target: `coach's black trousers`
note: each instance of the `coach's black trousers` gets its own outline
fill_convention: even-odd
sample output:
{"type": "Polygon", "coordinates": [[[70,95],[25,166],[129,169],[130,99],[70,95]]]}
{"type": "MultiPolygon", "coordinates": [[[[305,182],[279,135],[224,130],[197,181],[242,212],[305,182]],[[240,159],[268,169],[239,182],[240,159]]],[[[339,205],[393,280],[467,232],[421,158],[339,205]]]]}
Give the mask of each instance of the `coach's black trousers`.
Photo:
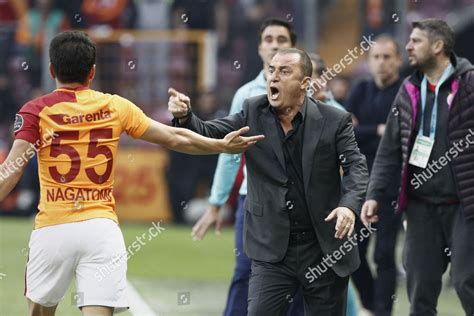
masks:
{"type": "Polygon", "coordinates": [[[449,262],[451,262],[451,276],[457,293],[466,315],[470,316],[474,315],[474,221],[466,222],[460,204],[448,205],[435,205],[418,200],[410,199],[406,213],[407,219],[407,228],[403,259],[405,268],[407,272],[407,279],[408,297],[410,301],[410,316],[427,316],[436,315],[437,300],[442,286],[442,276],[446,269],[449,262]]]}
{"type": "Polygon", "coordinates": [[[301,286],[304,299],[305,316],[345,316],[347,295],[348,277],[341,278],[334,273],[332,269],[328,269],[312,282],[305,276],[308,272],[308,268],[320,266],[323,259],[323,255],[314,233],[291,234],[288,250],[283,260],[277,263],[270,263],[253,260],[249,284],[248,309],[248,316],[272,316],[285,315],[288,305],[293,301],[292,297],[298,287],[301,286]]]}

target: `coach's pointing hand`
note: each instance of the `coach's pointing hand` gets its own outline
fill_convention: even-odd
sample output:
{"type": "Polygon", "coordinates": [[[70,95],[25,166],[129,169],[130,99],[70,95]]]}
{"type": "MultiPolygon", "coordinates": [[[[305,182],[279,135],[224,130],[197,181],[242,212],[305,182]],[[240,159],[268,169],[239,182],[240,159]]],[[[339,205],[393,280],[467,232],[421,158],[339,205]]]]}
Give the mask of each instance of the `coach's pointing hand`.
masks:
{"type": "Polygon", "coordinates": [[[185,120],[187,117],[191,108],[190,101],[189,97],[177,91],[173,88],[169,88],[168,92],[169,96],[168,110],[169,110],[175,119],[181,120],[181,119],[185,120]]]}

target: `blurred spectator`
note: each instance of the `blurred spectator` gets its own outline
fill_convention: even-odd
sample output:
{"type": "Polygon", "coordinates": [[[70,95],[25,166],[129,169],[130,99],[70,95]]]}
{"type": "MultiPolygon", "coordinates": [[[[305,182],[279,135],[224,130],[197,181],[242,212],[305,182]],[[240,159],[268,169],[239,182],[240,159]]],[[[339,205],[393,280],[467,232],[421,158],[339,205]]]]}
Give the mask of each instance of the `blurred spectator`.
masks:
{"type": "Polygon", "coordinates": [[[217,0],[202,0],[198,1],[194,0],[174,0],[172,7],[172,26],[176,28],[185,27],[191,29],[214,30],[216,27],[216,10],[217,0]]]}
{"type": "Polygon", "coordinates": [[[28,65],[28,69],[25,73],[29,76],[29,83],[34,88],[40,87],[42,82],[42,75],[48,75],[47,70],[41,67],[48,64],[42,59],[47,56],[47,52],[43,55],[45,47],[48,47],[49,39],[56,34],[69,28],[69,24],[66,17],[61,10],[54,7],[54,0],[34,0],[32,6],[29,10],[26,16],[22,21],[17,32],[23,38],[21,48],[19,52],[28,65]]]}
{"type": "Polygon", "coordinates": [[[243,28],[241,33],[244,38],[245,44],[245,49],[237,51],[233,58],[240,61],[244,68],[241,72],[243,75],[241,79],[242,84],[246,83],[254,79],[260,71],[262,66],[262,62],[258,55],[254,53],[258,49],[259,43],[259,38],[256,36],[247,36],[250,34],[258,34],[262,22],[267,16],[281,17],[288,22],[291,23],[294,18],[287,12],[293,12],[292,4],[285,1],[263,0],[241,0],[240,2],[243,8],[244,20],[242,26],[243,28]]]}
{"type": "Polygon", "coordinates": [[[8,79],[5,75],[0,74],[0,133],[1,137],[0,138],[0,142],[2,137],[7,134],[7,127],[11,125],[14,120],[15,112],[16,114],[18,106],[16,103],[11,92],[11,86],[8,79]],[[1,129],[4,124],[5,128],[1,129]]]}
{"type": "Polygon", "coordinates": [[[347,77],[339,75],[339,76],[334,77],[333,79],[328,82],[328,87],[330,91],[331,91],[333,95],[335,100],[340,104],[344,106],[345,106],[345,101],[349,92],[350,86],[350,79],[347,77]]]}
{"type": "MultiPolygon", "coordinates": [[[[354,87],[349,96],[346,104],[347,110],[351,112],[353,117],[355,135],[361,152],[366,156],[369,171],[371,171],[379,143],[385,131],[385,123],[392,107],[396,95],[403,81],[399,74],[402,63],[400,47],[394,38],[388,35],[381,35],[375,38],[376,44],[368,51],[368,62],[371,78],[360,82],[354,87]]],[[[365,309],[372,312],[376,315],[391,315],[393,302],[392,297],[395,293],[397,271],[395,261],[395,249],[397,234],[402,221],[400,215],[396,215],[391,204],[396,198],[399,185],[398,181],[393,180],[391,186],[387,189],[386,197],[381,204],[380,220],[377,225],[376,242],[374,254],[374,260],[377,266],[377,276],[372,275],[367,258],[367,250],[370,238],[365,239],[359,243],[359,252],[361,260],[360,268],[353,273],[352,277],[360,295],[361,301],[365,309]]],[[[364,228],[360,222],[356,226],[356,231],[364,228]]]]}
{"type": "Polygon", "coordinates": [[[137,10],[139,18],[138,21],[138,27],[141,29],[165,29],[169,28],[170,22],[170,1],[164,0],[143,0],[137,2],[137,10]]]}
{"type": "Polygon", "coordinates": [[[82,13],[86,19],[88,27],[100,25],[107,25],[113,28],[133,28],[136,26],[137,18],[137,10],[134,1],[124,0],[83,0],[81,10],[82,13]]]}
{"type": "Polygon", "coordinates": [[[396,7],[396,1],[370,0],[364,0],[362,3],[365,15],[363,17],[363,35],[367,35],[371,34],[375,36],[384,33],[393,33],[395,25],[400,19],[400,13],[397,12],[396,7]]]}
{"type": "Polygon", "coordinates": [[[14,120],[14,115],[18,106],[13,93],[11,81],[11,76],[13,68],[15,49],[17,40],[22,40],[15,37],[17,28],[20,21],[25,18],[28,7],[27,0],[0,0],[0,163],[6,158],[5,155],[10,141],[9,136],[10,125],[14,120]]]}
{"type": "Polygon", "coordinates": [[[0,0],[0,75],[7,74],[9,65],[14,52],[15,41],[23,42],[22,38],[15,38],[15,33],[19,22],[26,17],[28,5],[26,0],[0,0]]]}
{"type": "Polygon", "coordinates": [[[324,60],[318,54],[312,53],[308,53],[312,63],[313,69],[312,80],[313,78],[312,84],[309,89],[308,94],[315,99],[326,103],[342,110],[345,110],[343,106],[335,100],[333,94],[328,88],[326,84],[324,84],[320,87],[313,83],[316,80],[320,80],[321,76],[323,75],[323,71],[326,67],[324,60]]]}
{"type": "Polygon", "coordinates": [[[83,16],[81,12],[81,7],[83,0],[56,0],[56,5],[58,9],[62,10],[68,19],[68,23],[72,29],[78,28],[79,29],[85,29],[87,25],[86,20],[83,16]]]}
{"type": "MultiPolygon", "coordinates": [[[[129,96],[141,105],[145,104],[151,108],[151,111],[160,111],[159,107],[169,116],[165,106],[168,97],[167,91],[170,86],[169,79],[168,69],[170,65],[170,54],[175,52],[170,49],[171,46],[169,41],[146,41],[136,45],[134,51],[137,57],[137,70],[140,81],[140,85],[136,86],[137,92],[137,97],[129,96]]],[[[167,30],[170,26],[170,14],[171,6],[169,1],[165,0],[145,0],[137,2],[138,20],[138,28],[145,30],[167,30]]],[[[163,119],[152,116],[161,121],[163,119]]]]}
{"type": "Polygon", "coordinates": [[[407,18],[409,22],[414,19],[417,20],[422,19],[428,17],[435,17],[444,18],[451,11],[457,8],[462,10],[462,6],[461,1],[445,0],[432,0],[428,3],[423,1],[413,2],[412,4],[409,0],[408,4],[407,2],[408,8],[407,18]]]}
{"type": "MultiPolygon", "coordinates": [[[[105,43],[98,42],[97,65],[102,70],[96,74],[96,82],[104,92],[122,95],[126,97],[130,97],[131,83],[137,81],[136,74],[136,56],[134,53],[134,39],[132,35],[128,34],[122,34],[118,40],[105,43]]],[[[86,21],[87,27],[90,28],[90,33],[99,38],[107,38],[114,29],[132,29],[136,27],[138,19],[137,9],[134,1],[128,0],[84,0],[81,7],[82,16],[86,21]]]]}

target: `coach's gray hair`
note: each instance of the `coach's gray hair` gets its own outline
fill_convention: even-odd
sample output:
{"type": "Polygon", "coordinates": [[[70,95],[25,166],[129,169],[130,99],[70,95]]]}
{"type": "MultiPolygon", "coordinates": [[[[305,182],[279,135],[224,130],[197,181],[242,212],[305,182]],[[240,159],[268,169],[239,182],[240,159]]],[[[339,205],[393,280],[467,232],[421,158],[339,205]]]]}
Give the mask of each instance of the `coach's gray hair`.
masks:
{"type": "Polygon", "coordinates": [[[304,77],[312,77],[313,68],[310,57],[308,55],[305,51],[300,50],[296,48],[285,48],[278,50],[277,54],[283,55],[290,54],[298,54],[300,57],[300,61],[299,59],[301,69],[304,77]]]}

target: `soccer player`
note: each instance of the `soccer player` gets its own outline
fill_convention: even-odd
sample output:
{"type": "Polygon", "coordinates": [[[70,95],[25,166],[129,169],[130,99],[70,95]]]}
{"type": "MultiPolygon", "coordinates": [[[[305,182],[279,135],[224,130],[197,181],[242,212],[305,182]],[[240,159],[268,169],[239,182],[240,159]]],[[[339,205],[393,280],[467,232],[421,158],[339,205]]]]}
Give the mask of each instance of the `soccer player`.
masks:
{"type": "Polygon", "coordinates": [[[191,154],[240,153],[264,137],[242,137],[249,129],[245,128],[228,134],[224,139],[214,140],[203,137],[184,129],[173,128],[151,120],[133,103],[119,96],[102,93],[89,88],[95,74],[96,46],[84,32],[65,32],[55,36],[50,45],[50,74],[56,81],[56,91],[28,102],[17,114],[14,129],[16,138],[6,161],[0,167],[0,201],[4,199],[18,182],[29,160],[38,152],[41,195],[38,213],[30,240],[25,283],[25,295],[28,299],[30,315],[54,315],[57,306],[75,275],[77,290],[82,296],[78,303],[83,315],[110,315],[128,308],[125,292],[126,288],[126,264],[118,265],[115,270],[104,278],[94,277],[99,269],[126,255],[123,237],[118,225],[113,194],[114,168],[119,139],[122,133],[178,151],[191,154]]]}

